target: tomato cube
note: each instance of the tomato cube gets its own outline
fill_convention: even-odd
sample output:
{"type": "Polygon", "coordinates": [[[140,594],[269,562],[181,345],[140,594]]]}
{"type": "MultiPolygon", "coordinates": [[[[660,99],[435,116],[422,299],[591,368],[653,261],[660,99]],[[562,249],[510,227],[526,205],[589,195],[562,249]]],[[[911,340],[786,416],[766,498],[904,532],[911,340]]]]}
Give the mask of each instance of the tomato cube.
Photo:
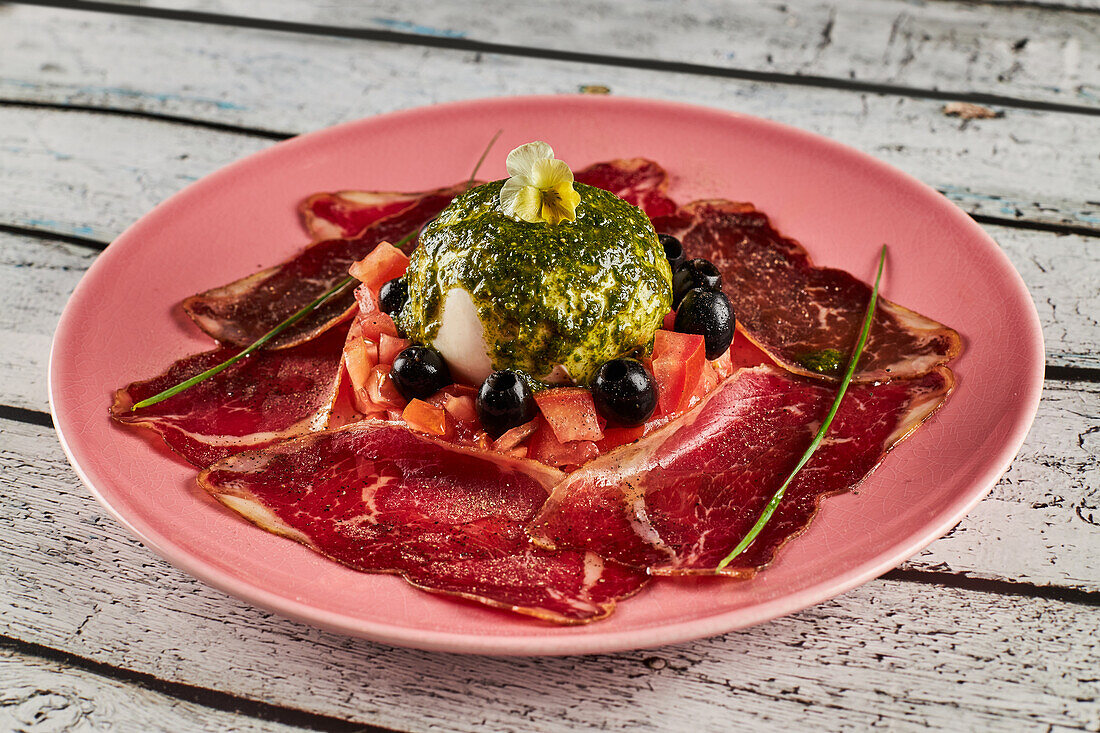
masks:
{"type": "Polygon", "coordinates": [[[604,438],[596,443],[600,453],[605,453],[617,447],[633,442],[642,437],[645,433],[645,425],[640,426],[628,427],[610,426],[604,429],[604,438]]]}
{"type": "Polygon", "coordinates": [[[653,374],[658,387],[659,412],[667,415],[684,410],[690,401],[693,390],[698,383],[705,364],[705,342],[703,336],[694,334],[682,334],[659,329],[655,334],[653,354],[653,374]]]}
{"type": "Polygon", "coordinates": [[[389,375],[390,366],[376,365],[372,370],[366,384],[366,392],[371,401],[380,408],[388,410],[392,409],[401,410],[407,404],[389,375]]]}
{"type": "Polygon", "coordinates": [[[467,396],[459,396],[447,395],[443,403],[444,409],[453,416],[455,420],[465,423],[476,423],[478,420],[474,398],[467,396]]]}
{"type": "Polygon", "coordinates": [[[345,365],[353,388],[357,390],[364,389],[371,371],[377,363],[377,348],[375,344],[360,337],[352,337],[346,343],[343,350],[345,365]]]}
{"type": "Polygon", "coordinates": [[[447,434],[446,414],[443,408],[437,407],[419,399],[412,399],[402,413],[402,418],[412,429],[438,436],[443,436],[447,434]]]}
{"type": "Polygon", "coordinates": [[[501,452],[507,452],[513,449],[534,433],[535,433],[539,426],[539,420],[535,419],[528,422],[510,429],[505,432],[493,442],[492,449],[501,452]]]}
{"type": "Polygon", "coordinates": [[[353,263],[349,269],[349,273],[364,284],[377,301],[380,288],[387,282],[404,274],[409,264],[409,257],[403,252],[388,242],[381,242],[365,257],[357,262],[353,263]]]}
{"type": "Polygon", "coordinates": [[[378,345],[378,363],[383,364],[392,364],[400,352],[411,345],[411,341],[391,335],[388,333],[381,333],[378,345]]]}
{"type": "Polygon", "coordinates": [[[543,415],[538,420],[538,429],[531,437],[527,447],[527,456],[548,465],[557,467],[568,466],[580,466],[596,457],[600,453],[595,442],[586,440],[568,441],[559,441],[552,427],[543,415]]]}
{"type": "Polygon", "coordinates": [[[590,390],[579,387],[567,387],[544,390],[535,394],[535,400],[543,416],[552,429],[557,439],[563,443],[571,441],[597,441],[603,439],[603,433],[590,390]]]}
{"type": "Polygon", "coordinates": [[[378,343],[384,333],[394,338],[398,338],[398,331],[391,317],[383,312],[376,311],[371,313],[365,313],[361,312],[357,318],[358,323],[365,338],[378,343]]]}

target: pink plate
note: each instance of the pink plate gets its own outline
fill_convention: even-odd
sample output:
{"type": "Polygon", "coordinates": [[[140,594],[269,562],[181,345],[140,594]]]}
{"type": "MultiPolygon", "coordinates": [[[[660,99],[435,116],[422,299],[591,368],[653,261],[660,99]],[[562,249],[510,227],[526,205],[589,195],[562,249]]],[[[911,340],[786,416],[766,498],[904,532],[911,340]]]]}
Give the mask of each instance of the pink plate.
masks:
{"type": "Polygon", "coordinates": [[[713,635],[765,621],[823,601],[889,570],[946,532],[991,488],[1018,450],[1036,411],[1045,364],[1038,317],[1024,284],[997,244],[972,220],[932,189],[881,162],[824,138],[764,120],[704,108],[654,101],[585,96],[484,99],[412,110],[352,122],[283,142],[206,177],[157,207],[111,244],[78,285],[57,328],[50,364],[50,399],[59,436],[77,472],[107,509],[166,560],[221,590],[280,614],[328,629],[399,645],[458,652],[519,655],[591,653],[653,646],[713,635]],[[958,329],[967,344],[963,356],[951,365],[959,378],[956,393],[934,419],[890,456],[857,493],[828,499],[809,531],[782,551],[774,564],[753,581],[661,581],[624,603],[610,619],[585,626],[561,628],[420,592],[393,577],[358,574],[291,541],[260,531],[206,496],[195,484],[196,471],[143,434],[112,425],[107,416],[112,390],[134,379],[153,375],[176,358],[211,346],[179,313],[180,299],[278,262],[307,243],[294,210],[300,199],[314,192],[347,189],[420,190],[463,180],[496,129],[505,131],[482,169],[485,177],[503,177],[505,153],[522,142],[544,138],[573,168],[616,157],[649,156],[671,171],[676,198],[717,197],[751,201],[772,216],[780,230],[802,241],[819,264],[841,267],[870,281],[881,242],[890,243],[884,296],[958,329]]]}

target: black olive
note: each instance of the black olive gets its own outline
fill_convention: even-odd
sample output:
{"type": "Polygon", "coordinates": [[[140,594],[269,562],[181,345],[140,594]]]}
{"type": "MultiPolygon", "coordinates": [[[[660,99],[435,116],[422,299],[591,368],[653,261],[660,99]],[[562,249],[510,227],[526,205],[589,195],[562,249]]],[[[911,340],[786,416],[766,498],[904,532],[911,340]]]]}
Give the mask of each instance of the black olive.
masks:
{"type": "Polygon", "coordinates": [[[379,292],[379,298],[381,310],[395,319],[401,310],[408,298],[408,291],[406,282],[403,276],[386,282],[381,288],[379,292]]]}
{"type": "Polygon", "coordinates": [[[536,405],[530,388],[525,380],[512,370],[502,370],[491,373],[480,387],[476,401],[477,413],[483,427],[489,435],[495,439],[508,430],[528,422],[534,418],[536,413],[536,405]]]}
{"type": "Polygon", "coordinates": [[[666,257],[670,265],[671,271],[675,274],[679,267],[683,265],[686,258],[681,242],[676,237],[666,234],[659,234],[658,239],[663,247],[666,257]]]}
{"type": "Polygon", "coordinates": [[[445,362],[436,350],[414,344],[402,350],[394,360],[390,373],[391,377],[402,396],[407,400],[427,398],[452,382],[449,370],[445,362]]]}
{"type": "Polygon", "coordinates": [[[673,309],[677,308],[687,292],[695,288],[708,288],[721,291],[722,287],[722,279],[721,274],[714,264],[705,259],[699,258],[686,261],[676,272],[673,277],[673,309]]]}
{"type": "Polygon", "coordinates": [[[643,424],[655,411],[658,401],[656,385],[652,376],[638,360],[627,358],[622,358],[608,361],[599,368],[594,378],[592,390],[593,399],[598,412],[609,421],[625,426],[635,426],[643,424]]]}
{"type": "Polygon", "coordinates": [[[736,321],[731,304],[727,296],[720,291],[706,288],[694,288],[685,295],[676,313],[674,331],[681,333],[698,334],[704,336],[706,357],[709,361],[718,358],[732,343],[736,321]]]}

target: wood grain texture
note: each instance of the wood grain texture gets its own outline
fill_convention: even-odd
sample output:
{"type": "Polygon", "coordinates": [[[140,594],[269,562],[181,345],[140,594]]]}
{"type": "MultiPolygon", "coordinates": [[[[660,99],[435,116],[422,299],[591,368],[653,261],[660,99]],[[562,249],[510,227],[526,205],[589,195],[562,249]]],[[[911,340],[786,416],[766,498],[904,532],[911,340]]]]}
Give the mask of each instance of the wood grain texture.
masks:
{"type": "MultiPolygon", "coordinates": [[[[396,649],[307,628],[241,604],[166,565],[136,541],[80,487],[49,428],[0,419],[0,632],[109,664],[258,701],[405,730],[630,730],[891,729],[1100,730],[1100,617],[1093,605],[908,582],[875,581],[820,606],[745,632],[650,651],[558,659],[469,658],[396,649]]],[[[769,82],[754,82],[380,43],[359,42],[0,5],[0,206],[0,223],[106,240],[181,186],[271,142],[263,137],[212,130],[186,120],[294,133],[377,112],[453,99],[610,86],[612,93],[692,101],[779,119],[851,143],[930,182],[971,213],[1100,231],[1096,117],[1003,109],[1004,117],[967,122],[943,116],[940,102],[769,82]],[[113,108],[115,115],[62,110],[72,104],[113,108]],[[3,99],[62,109],[4,109],[3,99]],[[177,124],[117,115],[179,115],[177,124]]],[[[1095,14],[1033,9],[1049,0],[997,2],[862,0],[836,7],[820,1],[736,5],[744,23],[713,16],[703,26],[658,26],[664,12],[692,23],[724,9],[712,0],[686,18],[652,0],[623,7],[629,23],[596,34],[582,23],[611,7],[600,0],[545,24],[551,42],[609,53],[664,55],[786,74],[833,74],[1096,106],[1096,45],[1075,51],[1074,42],[1096,37],[1095,14]],[[1041,81],[1060,60],[1064,72],[1044,91],[1041,81]],[[736,41],[733,57],[718,59],[725,34],[736,41]],[[687,30],[710,45],[679,40],[687,30]],[[884,17],[897,27],[884,39],[884,17]],[[789,26],[766,22],[777,13],[789,26]]],[[[1100,384],[1049,381],[1036,423],[1009,473],[962,523],[905,567],[1072,589],[1100,591],[1098,470],[1100,384]]],[[[138,686],[10,651],[0,652],[0,729],[288,729],[187,703],[138,686]]],[[[50,334],[68,292],[95,255],[89,249],[43,238],[0,235],[0,406],[44,410],[44,368],[50,334]]],[[[1039,308],[1052,365],[1097,366],[1098,254],[1092,238],[988,226],[1022,273],[1039,308]]],[[[439,32],[451,10],[385,0],[357,11],[401,32],[439,32]]],[[[465,30],[472,38],[513,33],[533,5],[522,3],[465,30]]],[[[274,0],[261,13],[317,12],[274,0]]],[[[350,12],[342,0],[320,12],[350,12]]],[[[217,0],[241,13],[245,3],[217,0]]],[[[154,0],[167,4],[216,0],[154,0]]]]}
{"type": "Polygon", "coordinates": [[[695,64],[722,69],[817,77],[968,93],[975,91],[1100,108],[1100,17],[1090,14],[1058,13],[1036,7],[987,5],[944,1],[916,7],[903,0],[765,0],[702,0],[687,5],[648,0],[624,3],[613,0],[560,0],[549,14],[545,3],[534,0],[511,1],[505,14],[493,0],[444,3],[423,0],[362,3],[346,0],[318,4],[289,0],[141,0],[138,5],[404,33],[428,39],[454,39],[695,64]]]}
{"type": "Polygon", "coordinates": [[[154,557],[101,509],[74,479],[49,429],[4,422],[0,452],[5,502],[0,507],[0,542],[11,569],[0,577],[1,633],[179,682],[214,687],[236,695],[400,729],[565,731],[594,729],[669,730],[690,726],[707,730],[759,730],[759,724],[829,730],[877,725],[1017,730],[1021,725],[1083,727],[1100,725],[1095,669],[1100,616],[1092,606],[879,580],[817,607],[743,632],[655,650],[557,659],[512,659],[456,656],[396,649],[313,629],[260,612],[212,590],[154,557]]]}
{"type": "MultiPolygon", "coordinates": [[[[997,119],[966,120],[945,116],[939,101],[603,66],[259,31],[20,6],[0,6],[0,43],[16,50],[0,72],[0,99],[108,108],[171,115],[282,132],[301,132],[380,112],[445,101],[512,94],[575,93],[584,85],[606,85],[613,94],[690,102],[762,116],[824,134],[889,162],[934,186],[971,214],[1100,230],[1100,205],[1092,192],[1100,175],[1100,156],[1085,154],[1100,132],[1100,118],[1014,109],[997,119]]],[[[73,154],[74,140],[63,137],[60,154],[73,154]]]]}
{"type": "Polygon", "coordinates": [[[108,730],[127,731],[222,731],[229,733],[258,731],[289,732],[304,729],[272,722],[253,720],[227,711],[213,710],[203,705],[179,700],[129,683],[113,680],[90,672],[5,649],[0,649],[0,729],[33,733],[79,733],[108,730]]]}

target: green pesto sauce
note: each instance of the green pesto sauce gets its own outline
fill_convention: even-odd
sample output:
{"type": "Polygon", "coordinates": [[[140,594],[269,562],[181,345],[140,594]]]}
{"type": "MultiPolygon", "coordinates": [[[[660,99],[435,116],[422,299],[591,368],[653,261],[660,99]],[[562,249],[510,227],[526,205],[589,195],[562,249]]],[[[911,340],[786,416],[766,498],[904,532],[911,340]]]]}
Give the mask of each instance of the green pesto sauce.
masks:
{"type": "Polygon", "coordinates": [[[647,215],[609,192],[579,183],[574,185],[581,198],[574,221],[556,225],[515,221],[500,211],[499,194],[503,180],[476,187],[458,197],[424,230],[406,275],[410,297],[398,318],[402,327],[415,342],[430,344],[438,331],[445,294],[457,286],[469,292],[479,314],[494,369],[513,368],[539,379],[556,364],[563,364],[578,383],[586,384],[600,364],[638,349],[650,349],[654,332],[671,306],[671,272],[647,215]]]}
{"type": "Polygon", "coordinates": [[[827,348],[819,351],[807,352],[797,357],[797,362],[806,369],[822,374],[834,374],[840,370],[843,355],[838,349],[827,348]]]}

